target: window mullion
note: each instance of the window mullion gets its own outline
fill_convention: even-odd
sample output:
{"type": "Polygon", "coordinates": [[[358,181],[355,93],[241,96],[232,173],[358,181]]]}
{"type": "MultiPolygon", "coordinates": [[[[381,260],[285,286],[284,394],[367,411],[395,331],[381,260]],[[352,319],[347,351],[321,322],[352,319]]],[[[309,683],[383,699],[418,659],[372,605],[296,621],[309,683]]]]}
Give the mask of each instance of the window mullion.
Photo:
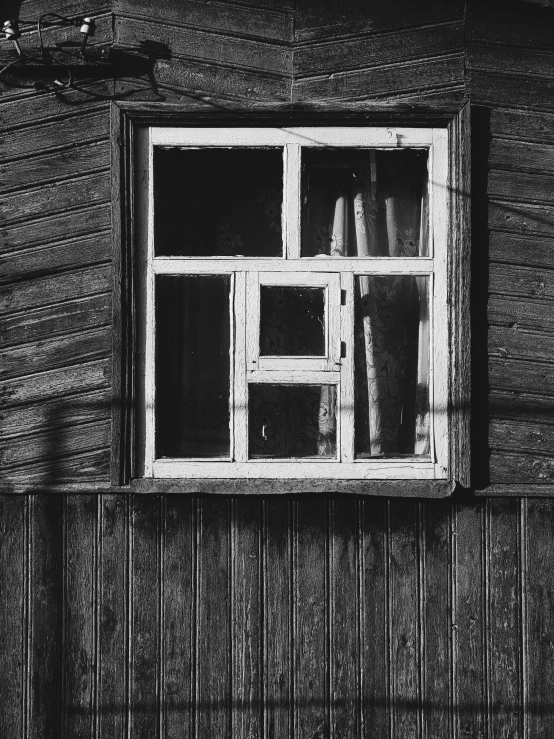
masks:
{"type": "Polygon", "coordinates": [[[344,273],[341,276],[341,287],[345,295],[345,304],[341,306],[341,341],[344,349],[341,353],[340,412],[340,454],[341,462],[354,462],[354,404],[355,400],[354,387],[354,274],[344,273]]]}
{"type": "Polygon", "coordinates": [[[287,144],[284,149],[284,187],[283,210],[283,233],[285,237],[285,255],[287,259],[300,259],[300,251],[301,237],[300,230],[301,220],[300,216],[301,206],[301,148],[299,144],[287,144]]]}
{"type": "Polygon", "coordinates": [[[246,351],[247,321],[243,320],[246,313],[247,300],[246,291],[246,272],[236,272],[234,282],[233,320],[234,324],[234,344],[233,348],[234,356],[234,387],[233,392],[234,406],[232,410],[233,422],[233,457],[236,462],[246,462],[248,453],[247,445],[248,435],[248,392],[246,376],[246,351]]]}

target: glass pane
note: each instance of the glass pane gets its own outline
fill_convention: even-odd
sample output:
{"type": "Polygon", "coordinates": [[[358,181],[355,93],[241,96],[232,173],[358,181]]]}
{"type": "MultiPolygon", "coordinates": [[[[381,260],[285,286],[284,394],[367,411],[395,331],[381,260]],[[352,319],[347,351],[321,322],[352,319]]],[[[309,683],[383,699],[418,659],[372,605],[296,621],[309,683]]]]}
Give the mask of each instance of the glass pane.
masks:
{"type": "Polygon", "coordinates": [[[156,277],[156,457],[218,457],[230,455],[230,322],[229,297],[230,281],[228,276],[164,276],[156,277]]]}
{"type": "Polygon", "coordinates": [[[336,458],[336,386],[250,384],[249,389],[249,458],[336,458]]]}
{"type": "Polygon", "coordinates": [[[160,148],[154,149],[155,256],[192,256],[201,257],[260,256],[269,257],[282,255],[281,217],[283,168],[281,149],[220,149],[216,148],[196,149],[160,148]]]}
{"type": "Polygon", "coordinates": [[[357,457],[413,455],[424,456],[430,454],[429,424],[429,277],[411,276],[356,276],[355,281],[355,448],[357,457]]]}
{"type": "Polygon", "coordinates": [[[303,169],[302,256],[311,257],[319,255],[344,256],[416,257],[428,255],[427,151],[412,149],[391,150],[315,149],[303,149],[303,169]]]}
{"type": "Polygon", "coordinates": [[[299,356],[325,356],[325,337],[324,322],[325,300],[323,288],[298,287],[277,287],[261,286],[260,355],[299,356]]]}

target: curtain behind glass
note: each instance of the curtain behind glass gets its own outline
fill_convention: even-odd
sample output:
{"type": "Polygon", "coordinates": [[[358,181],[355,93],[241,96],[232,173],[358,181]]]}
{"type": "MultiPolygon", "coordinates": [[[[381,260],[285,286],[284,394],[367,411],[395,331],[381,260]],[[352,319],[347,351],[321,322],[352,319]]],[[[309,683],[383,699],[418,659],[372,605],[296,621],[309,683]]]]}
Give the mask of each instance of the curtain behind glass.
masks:
{"type": "MultiPolygon", "coordinates": [[[[429,378],[429,333],[428,278],[407,276],[383,277],[358,276],[356,280],[355,351],[355,452],[358,457],[407,454],[426,455],[430,453],[428,396],[429,378]]],[[[428,256],[427,152],[413,150],[391,151],[316,151],[306,152],[304,179],[307,195],[304,211],[303,256],[410,257],[428,256]]],[[[336,400],[328,395],[337,391],[331,387],[322,391],[322,409],[336,400]]]]}

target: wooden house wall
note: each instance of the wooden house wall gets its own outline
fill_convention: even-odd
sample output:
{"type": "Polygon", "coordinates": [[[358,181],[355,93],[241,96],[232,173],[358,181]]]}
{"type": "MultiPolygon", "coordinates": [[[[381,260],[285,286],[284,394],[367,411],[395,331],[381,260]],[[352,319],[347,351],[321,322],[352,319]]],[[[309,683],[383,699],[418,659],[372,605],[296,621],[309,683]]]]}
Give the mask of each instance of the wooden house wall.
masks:
{"type": "MultiPolygon", "coordinates": [[[[328,739],[377,736],[424,738],[549,737],[553,723],[554,501],[536,496],[552,491],[554,408],[552,351],[554,126],[551,10],[532,4],[461,3],[419,2],[321,4],[318,0],[157,3],[118,1],[112,8],[97,2],[98,42],[112,38],[120,55],[114,80],[81,80],[79,90],[61,94],[0,87],[0,294],[2,358],[0,369],[0,461],[6,493],[0,497],[0,735],[4,737],[201,737],[328,739]],[[111,437],[112,285],[109,101],[114,98],[221,107],[255,101],[365,106],[368,102],[471,101],[473,121],[473,270],[474,439],[476,486],[499,497],[458,497],[443,501],[341,497],[268,497],[101,494],[92,486],[108,486],[111,437]],[[10,495],[11,485],[34,485],[33,494],[10,495]],[[138,74],[128,58],[139,49],[145,59],[138,74]],[[50,492],[64,482],[75,485],[70,495],[50,492]]],[[[46,9],[82,13],[83,3],[15,3],[21,17],[35,17],[46,9]]]]}

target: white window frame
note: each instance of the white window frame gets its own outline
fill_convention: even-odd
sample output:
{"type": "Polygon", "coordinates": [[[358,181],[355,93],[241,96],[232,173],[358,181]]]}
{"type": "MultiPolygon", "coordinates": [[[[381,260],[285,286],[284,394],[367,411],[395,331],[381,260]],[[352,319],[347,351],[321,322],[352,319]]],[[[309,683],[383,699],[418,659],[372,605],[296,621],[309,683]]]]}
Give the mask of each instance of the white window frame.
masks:
{"type": "Polygon", "coordinates": [[[449,133],[448,128],[395,128],[391,127],[189,128],[142,126],[136,128],[135,168],[136,218],[139,276],[138,294],[139,348],[144,370],[138,379],[137,398],[139,409],[138,432],[144,478],[233,479],[239,478],[353,480],[443,480],[448,478],[449,425],[448,400],[450,362],[449,355],[447,287],[447,264],[449,221],[448,187],[449,133]],[[283,257],[205,257],[154,257],[154,232],[153,154],[155,146],[187,148],[230,147],[252,148],[283,147],[283,257]],[[155,459],[155,336],[154,291],[155,275],[231,275],[231,331],[231,455],[230,459],[155,459]],[[420,148],[428,149],[429,191],[429,257],[300,257],[301,177],[301,147],[377,148],[381,149],[420,148]],[[352,401],[354,390],[354,355],[353,308],[355,275],[395,275],[429,276],[430,306],[430,364],[429,397],[431,412],[431,457],[414,457],[355,459],[352,401]],[[249,382],[338,384],[337,433],[337,459],[247,459],[248,422],[247,399],[249,382]],[[325,285],[328,293],[328,358],[259,358],[254,331],[259,321],[259,311],[251,298],[260,284],[325,285]],[[346,291],[346,305],[340,305],[340,291],[346,291]],[[345,346],[346,358],[340,358],[341,341],[345,346]],[[247,360],[258,360],[253,370],[247,360]]]}

